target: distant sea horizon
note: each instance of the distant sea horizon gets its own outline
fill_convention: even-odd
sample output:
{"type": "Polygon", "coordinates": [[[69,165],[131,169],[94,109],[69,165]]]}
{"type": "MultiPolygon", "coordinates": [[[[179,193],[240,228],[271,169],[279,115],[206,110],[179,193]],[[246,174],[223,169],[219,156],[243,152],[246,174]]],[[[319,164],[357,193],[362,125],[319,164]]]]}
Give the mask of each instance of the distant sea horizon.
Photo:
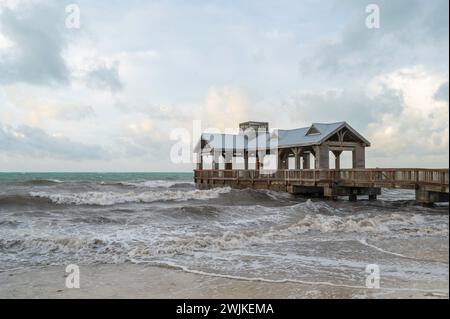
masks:
{"type": "Polygon", "coordinates": [[[119,174],[147,174],[157,173],[161,174],[168,173],[166,174],[176,173],[193,173],[193,169],[192,171],[166,171],[162,170],[160,171],[0,171],[0,174],[64,174],[119,174]]]}

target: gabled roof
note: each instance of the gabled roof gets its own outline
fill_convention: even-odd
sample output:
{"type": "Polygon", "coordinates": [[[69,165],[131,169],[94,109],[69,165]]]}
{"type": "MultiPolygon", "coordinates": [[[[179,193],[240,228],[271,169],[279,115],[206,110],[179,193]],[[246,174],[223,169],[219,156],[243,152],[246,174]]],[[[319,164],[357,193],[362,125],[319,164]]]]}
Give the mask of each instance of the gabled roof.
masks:
{"type": "Polygon", "coordinates": [[[231,150],[235,149],[237,150],[241,150],[245,149],[245,136],[243,135],[228,134],[212,133],[202,133],[201,138],[195,147],[194,151],[200,149],[200,141],[204,140],[211,149],[220,149],[231,150]]]}
{"type": "MultiPolygon", "coordinates": [[[[278,148],[318,145],[321,144],[331,137],[339,131],[344,128],[348,129],[353,134],[363,142],[366,146],[370,146],[370,142],[345,122],[338,122],[336,123],[314,123],[312,126],[298,129],[284,130],[277,129],[272,132],[262,134],[255,138],[249,141],[247,145],[250,150],[255,150],[257,146],[270,145],[271,138],[278,138],[277,144],[278,148]]],[[[212,148],[232,150],[231,149],[243,150],[246,146],[245,135],[219,134],[210,134],[206,133],[202,135],[202,139],[212,148]]]]}
{"type": "Polygon", "coordinates": [[[316,128],[314,124],[309,128],[309,129],[307,133],[305,134],[308,135],[321,134],[320,130],[316,128]]]}
{"type": "MultiPolygon", "coordinates": [[[[338,122],[336,123],[315,123],[310,127],[288,130],[274,130],[273,134],[278,137],[278,147],[302,146],[315,145],[321,144],[344,127],[350,131],[369,147],[371,143],[367,140],[349,125],[345,122],[338,122]]],[[[263,145],[265,139],[267,145],[270,138],[270,133],[263,136],[258,136],[258,145],[263,145]]],[[[256,145],[255,141],[251,141],[250,145],[256,145]]]]}

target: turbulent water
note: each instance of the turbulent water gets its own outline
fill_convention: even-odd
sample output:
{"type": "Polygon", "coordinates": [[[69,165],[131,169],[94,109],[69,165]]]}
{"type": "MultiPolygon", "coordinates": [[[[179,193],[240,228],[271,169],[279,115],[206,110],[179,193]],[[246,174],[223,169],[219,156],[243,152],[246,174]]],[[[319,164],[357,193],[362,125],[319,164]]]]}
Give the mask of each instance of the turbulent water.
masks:
{"type": "Polygon", "coordinates": [[[366,265],[373,264],[379,265],[382,287],[389,289],[413,289],[417,283],[441,282],[448,293],[449,214],[447,205],[435,208],[424,208],[414,203],[414,194],[409,191],[385,190],[378,202],[361,201],[354,203],[342,200],[336,202],[292,196],[288,194],[265,191],[221,189],[196,190],[192,181],[192,174],[161,174],[0,174],[0,271],[48,265],[108,263],[144,263],[177,267],[189,271],[250,280],[287,281],[358,287],[364,287],[366,283],[366,265]]]}

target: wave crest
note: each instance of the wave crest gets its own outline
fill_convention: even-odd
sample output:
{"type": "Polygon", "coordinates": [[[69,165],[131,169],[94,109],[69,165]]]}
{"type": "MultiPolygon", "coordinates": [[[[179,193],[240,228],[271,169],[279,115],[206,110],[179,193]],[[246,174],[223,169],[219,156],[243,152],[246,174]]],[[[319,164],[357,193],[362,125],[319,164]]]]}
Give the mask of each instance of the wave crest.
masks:
{"type": "Polygon", "coordinates": [[[133,203],[148,203],[166,201],[206,200],[216,198],[223,194],[230,192],[232,188],[216,188],[218,189],[204,190],[178,191],[174,190],[158,191],[151,191],[140,193],[130,192],[126,193],[106,192],[94,192],[72,193],[57,193],[35,192],[31,192],[30,196],[38,198],[50,199],[53,203],[63,205],[85,205],[106,206],[110,206],[118,204],[133,203]]]}
{"type": "Polygon", "coordinates": [[[102,182],[99,184],[106,186],[123,186],[133,188],[181,188],[192,187],[196,185],[192,182],[180,181],[157,180],[148,180],[150,181],[127,182],[123,181],[117,182],[102,182]]]}
{"type": "Polygon", "coordinates": [[[310,200],[306,201],[308,202],[293,206],[295,209],[305,213],[298,221],[287,228],[288,231],[301,234],[312,231],[317,231],[323,233],[330,233],[334,232],[347,233],[381,233],[404,234],[448,236],[449,232],[448,223],[437,222],[441,219],[437,216],[424,216],[419,214],[401,213],[392,213],[383,215],[367,213],[360,213],[353,215],[342,215],[343,212],[322,202],[315,203],[310,200]]]}

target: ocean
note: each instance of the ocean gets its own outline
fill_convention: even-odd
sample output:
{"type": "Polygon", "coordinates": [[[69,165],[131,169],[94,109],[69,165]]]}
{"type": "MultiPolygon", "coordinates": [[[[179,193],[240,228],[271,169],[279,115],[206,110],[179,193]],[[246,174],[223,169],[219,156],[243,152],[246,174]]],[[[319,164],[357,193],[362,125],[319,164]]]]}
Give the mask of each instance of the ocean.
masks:
{"type": "Polygon", "coordinates": [[[413,191],[397,190],[384,190],[378,201],[372,202],[362,199],[357,202],[324,200],[268,191],[222,189],[196,190],[191,173],[71,173],[48,173],[32,174],[4,173],[0,176],[0,272],[58,265],[124,264],[129,263],[179,268],[183,271],[235,279],[274,282],[294,282],[358,288],[366,286],[368,265],[375,265],[379,271],[381,288],[393,290],[414,290],[420,283],[436,292],[433,283],[440,283],[439,291],[448,294],[449,268],[449,207],[445,204],[431,209],[415,204],[413,191]]]}

